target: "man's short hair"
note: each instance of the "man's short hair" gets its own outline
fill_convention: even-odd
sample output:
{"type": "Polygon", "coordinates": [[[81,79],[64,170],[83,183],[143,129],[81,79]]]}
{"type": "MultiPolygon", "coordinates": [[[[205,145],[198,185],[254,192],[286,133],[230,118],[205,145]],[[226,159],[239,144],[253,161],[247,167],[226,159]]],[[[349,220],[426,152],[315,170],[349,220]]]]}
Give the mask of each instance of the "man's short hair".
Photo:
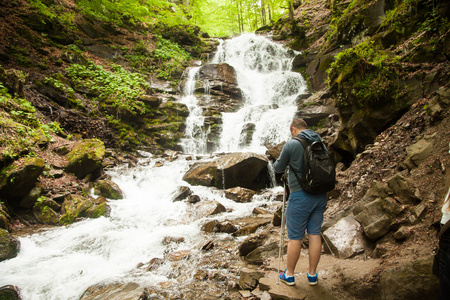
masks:
{"type": "Polygon", "coordinates": [[[307,123],[302,119],[298,118],[294,118],[291,124],[291,127],[294,127],[298,129],[307,129],[308,127],[307,128],[307,123]]]}

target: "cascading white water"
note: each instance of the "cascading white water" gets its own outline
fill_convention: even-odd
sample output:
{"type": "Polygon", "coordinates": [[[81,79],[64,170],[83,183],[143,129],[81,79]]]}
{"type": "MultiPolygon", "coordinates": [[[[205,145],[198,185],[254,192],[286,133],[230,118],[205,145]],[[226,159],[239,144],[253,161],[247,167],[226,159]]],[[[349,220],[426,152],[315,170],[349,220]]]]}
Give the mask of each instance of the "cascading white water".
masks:
{"type": "Polygon", "coordinates": [[[201,67],[195,67],[190,69],[189,68],[187,79],[184,90],[184,95],[181,100],[181,102],[187,105],[189,112],[189,116],[186,121],[185,137],[181,141],[184,152],[189,153],[205,154],[207,150],[206,140],[207,133],[204,129],[204,122],[203,109],[198,105],[198,101],[194,93],[197,75],[201,67]]]}
{"type": "Polygon", "coordinates": [[[222,113],[222,119],[223,123],[219,151],[224,152],[249,151],[260,153],[265,153],[264,143],[278,144],[289,137],[289,125],[297,110],[296,105],[296,97],[306,91],[306,85],[300,74],[291,72],[293,56],[292,50],[288,50],[264,37],[253,34],[246,34],[227,41],[220,45],[218,51],[213,59],[213,63],[228,63],[236,70],[239,87],[243,91],[244,105],[239,111],[232,113],[222,113]],[[242,142],[246,137],[245,127],[249,124],[255,127],[250,146],[242,142]]]}
{"type": "MultiPolygon", "coordinates": [[[[19,288],[24,300],[45,299],[78,299],[87,288],[95,284],[122,281],[127,282],[131,281],[150,286],[160,282],[173,280],[163,268],[152,271],[141,272],[135,267],[140,263],[145,263],[156,257],[162,257],[167,249],[161,241],[167,236],[183,236],[184,242],[172,246],[171,250],[198,249],[209,239],[199,229],[209,218],[200,215],[185,202],[172,202],[172,195],[180,185],[189,185],[181,179],[191,163],[182,158],[171,162],[165,162],[164,166],[156,167],[153,158],[145,158],[134,168],[121,167],[109,172],[113,181],[119,185],[127,198],[110,202],[111,217],[80,221],[66,227],[58,227],[28,236],[20,237],[21,251],[17,257],[0,263],[0,285],[14,285],[19,288]]],[[[245,106],[236,113],[223,114],[223,126],[220,151],[245,150],[238,146],[244,124],[253,123],[255,128],[250,149],[255,152],[264,152],[263,142],[278,143],[289,137],[288,125],[296,110],[295,99],[305,88],[301,77],[289,71],[291,58],[288,51],[264,38],[253,35],[246,35],[225,42],[216,55],[215,62],[227,62],[237,70],[239,85],[244,93],[245,106]]],[[[181,102],[188,105],[191,113],[186,125],[185,152],[206,154],[206,136],[202,112],[193,93],[197,68],[192,68],[189,77],[191,81],[181,102]]],[[[232,219],[249,215],[255,207],[273,200],[261,194],[249,203],[237,203],[224,197],[222,193],[208,187],[189,186],[200,198],[218,201],[228,208],[227,212],[213,217],[218,220],[232,219]]]]}

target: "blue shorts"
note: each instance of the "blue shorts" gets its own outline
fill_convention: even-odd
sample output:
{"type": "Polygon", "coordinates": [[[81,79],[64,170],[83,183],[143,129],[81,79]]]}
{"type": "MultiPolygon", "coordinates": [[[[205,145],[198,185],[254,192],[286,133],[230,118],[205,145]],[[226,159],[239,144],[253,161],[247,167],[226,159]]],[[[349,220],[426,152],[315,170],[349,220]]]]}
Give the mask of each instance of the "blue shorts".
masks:
{"type": "Polygon", "coordinates": [[[286,227],[287,225],[288,238],[292,240],[298,240],[303,239],[306,230],[308,234],[320,235],[321,231],[321,227],[323,222],[323,217],[327,203],[327,194],[311,194],[301,190],[290,194],[286,210],[286,227]]]}

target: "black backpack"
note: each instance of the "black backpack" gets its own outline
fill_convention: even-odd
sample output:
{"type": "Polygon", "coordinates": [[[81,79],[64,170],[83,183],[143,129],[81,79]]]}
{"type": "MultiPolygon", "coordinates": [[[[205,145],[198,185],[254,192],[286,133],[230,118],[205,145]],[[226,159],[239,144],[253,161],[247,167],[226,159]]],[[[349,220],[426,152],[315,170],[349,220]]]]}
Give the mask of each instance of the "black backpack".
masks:
{"type": "Polygon", "coordinates": [[[335,165],[322,141],[315,141],[311,143],[303,138],[294,137],[294,139],[300,142],[304,149],[304,156],[302,170],[302,178],[299,178],[291,165],[290,167],[300,185],[304,191],[315,194],[324,193],[328,192],[334,189],[336,182],[336,174],[335,165]]]}

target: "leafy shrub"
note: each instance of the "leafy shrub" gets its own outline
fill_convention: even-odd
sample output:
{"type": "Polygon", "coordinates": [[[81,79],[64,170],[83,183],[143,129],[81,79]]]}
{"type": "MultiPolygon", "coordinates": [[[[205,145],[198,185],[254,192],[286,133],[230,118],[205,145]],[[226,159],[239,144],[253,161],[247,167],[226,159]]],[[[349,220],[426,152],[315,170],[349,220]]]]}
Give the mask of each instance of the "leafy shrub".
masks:
{"type": "Polygon", "coordinates": [[[133,73],[126,71],[123,67],[113,64],[108,71],[102,65],[97,65],[90,61],[87,66],[75,64],[70,66],[66,69],[68,77],[78,86],[82,86],[89,89],[90,93],[98,95],[97,99],[102,103],[109,107],[114,108],[119,114],[125,111],[129,112],[133,115],[145,113],[145,106],[142,102],[137,100],[140,96],[144,94],[145,89],[149,87],[149,84],[144,76],[138,73],[133,73]]]}
{"type": "Polygon", "coordinates": [[[159,36],[156,45],[156,49],[152,50],[152,54],[158,65],[160,66],[157,72],[157,78],[167,79],[172,76],[173,72],[177,70],[184,69],[184,63],[190,59],[190,55],[183,50],[178,44],[170,41],[159,36]]]}

